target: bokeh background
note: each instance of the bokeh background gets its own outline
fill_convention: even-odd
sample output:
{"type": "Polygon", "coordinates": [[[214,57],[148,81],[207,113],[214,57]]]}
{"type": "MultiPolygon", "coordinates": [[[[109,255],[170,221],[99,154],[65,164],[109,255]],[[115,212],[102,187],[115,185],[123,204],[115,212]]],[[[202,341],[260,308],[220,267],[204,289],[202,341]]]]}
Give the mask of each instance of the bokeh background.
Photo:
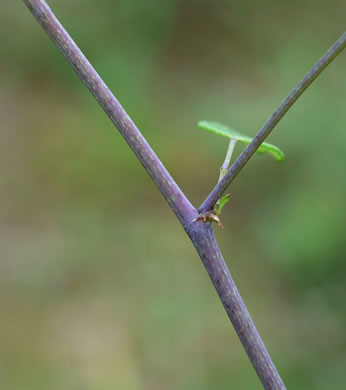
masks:
{"type": "MultiPolygon", "coordinates": [[[[166,203],[115,128],[67,64],[21,1],[6,1],[1,4],[0,23],[0,203],[0,389],[174,390],[193,389],[262,389],[194,249],[166,203]]],[[[197,207],[215,184],[228,141],[197,129],[196,122],[201,119],[220,121],[253,136],[296,83],[344,31],[345,1],[252,1],[141,0],[100,0],[50,1],[50,6],[127,110],[187,196],[197,207]]],[[[288,159],[279,165],[269,156],[255,156],[232,184],[230,203],[223,212],[224,230],[215,229],[222,251],[249,310],[283,378],[289,389],[340,389],[346,387],[346,282],[345,217],[346,113],[345,52],[316,81],[268,138],[284,150],[288,159]]]]}

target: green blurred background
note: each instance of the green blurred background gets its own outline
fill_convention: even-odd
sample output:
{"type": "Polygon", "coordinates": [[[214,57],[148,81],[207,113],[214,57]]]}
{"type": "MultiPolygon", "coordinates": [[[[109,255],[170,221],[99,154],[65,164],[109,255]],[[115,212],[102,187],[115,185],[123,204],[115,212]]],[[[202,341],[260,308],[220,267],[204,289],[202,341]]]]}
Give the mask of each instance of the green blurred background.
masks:
{"type": "MultiPolygon", "coordinates": [[[[0,389],[146,390],[225,389],[262,389],[194,249],[166,203],[115,128],[67,64],[21,1],[4,1],[0,12],[0,102],[1,124],[0,153],[0,389]]],[[[227,141],[197,129],[196,122],[201,119],[221,121],[253,136],[289,91],[344,31],[345,1],[239,1],[149,0],[49,1],[53,10],[126,109],[188,197],[197,207],[214,185],[227,148],[227,141]]],[[[345,52],[318,79],[282,121],[268,140],[285,150],[287,160],[279,165],[269,156],[255,156],[231,186],[232,199],[221,216],[226,229],[216,231],[222,251],[249,310],[283,378],[289,389],[340,389],[346,386],[346,327],[345,173],[346,113],[345,52]]]]}

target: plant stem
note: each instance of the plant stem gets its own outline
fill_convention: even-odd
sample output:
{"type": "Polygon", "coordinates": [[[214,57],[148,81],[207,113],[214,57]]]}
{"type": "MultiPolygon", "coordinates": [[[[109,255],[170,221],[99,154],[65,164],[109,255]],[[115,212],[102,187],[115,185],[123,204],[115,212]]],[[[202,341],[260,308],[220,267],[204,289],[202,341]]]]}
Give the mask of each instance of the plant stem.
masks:
{"type": "Polygon", "coordinates": [[[233,137],[230,140],[226,156],[223,164],[220,170],[219,182],[220,182],[227,172],[230,164],[231,159],[235,145],[237,141],[237,139],[233,137]]]}
{"type": "Polygon", "coordinates": [[[196,249],[199,254],[213,284],[244,348],[262,383],[265,389],[270,390],[284,390],[286,388],[278,373],[260,336],[240,295],[238,290],[228,269],[218,245],[210,224],[205,224],[200,221],[191,225],[188,233],[196,249]]]}
{"type": "Polygon", "coordinates": [[[57,19],[45,1],[41,0],[24,0],[24,2],[57,47],[95,98],[118,129],[155,183],[184,227],[196,216],[196,211],[184,194],[180,189],[159,159],[129,116],[104,82],[57,19]]]}
{"type": "Polygon", "coordinates": [[[254,325],[237,289],[223,258],[210,225],[201,221],[193,222],[197,215],[197,212],[179,188],[123,108],[68,34],[56,18],[44,0],[23,0],[26,5],[61,52],[122,134],[133,151],[162,193],[177,216],[193,243],[204,264],[231,321],[265,389],[270,390],[283,390],[285,387],[254,325]]]}
{"type": "Polygon", "coordinates": [[[214,188],[202,204],[198,210],[200,214],[211,210],[227,188],[265,139],[275,127],[286,113],[299,97],[311,84],[324,69],[334,60],[336,56],[342,52],[346,45],[346,33],[344,33],[335,43],[302,79],[281,104],[268,120],[252,141],[241,154],[223,178],[214,188]]]}

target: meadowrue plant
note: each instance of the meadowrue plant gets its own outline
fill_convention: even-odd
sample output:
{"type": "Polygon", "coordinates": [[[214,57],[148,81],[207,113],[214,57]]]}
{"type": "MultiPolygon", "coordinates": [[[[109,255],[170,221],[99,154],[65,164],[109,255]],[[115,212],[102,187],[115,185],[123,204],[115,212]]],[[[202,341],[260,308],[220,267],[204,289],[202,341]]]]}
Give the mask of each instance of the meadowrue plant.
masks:
{"type": "MultiPolygon", "coordinates": [[[[253,138],[244,135],[230,127],[217,122],[201,121],[197,125],[202,129],[217,135],[230,139],[226,156],[223,164],[220,169],[219,178],[219,182],[221,181],[228,171],[234,149],[237,142],[238,141],[248,146],[253,140],[253,138]]],[[[219,227],[223,227],[219,217],[223,208],[228,202],[230,198],[230,194],[226,194],[222,198],[218,200],[213,209],[198,216],[194,221],[212,222],[216,222],[219,227]]],[[[270,153],[279,163],[283,161],[285,157],[284,153],[277,147],[264,141],[258,148],[256,152],[260,154],[270,153]]]]}
{"type": "Polygon", "coordinates": [[[60,23],[44,0],[23,0],[31,12],[107,114],[127,142],[171,207],[196,249],[204,265],[241,342],[264,388],[268,390],[285,389],[285,386],[250,316],[227,267],[212,229],[212,221],[221,226],[219,217],[222,209],[229,200],[229,195],[223,196],[224,192],[254,153],[269,153],[278,161],[282,161],[284,156],[280,149],[273,145],[263,142],[289,109],[316,78],[346,46],[346,34],[345,32],[294,88],[253,139],[249,138],[226,126],[217,123],[203,121],[198,124],[203,129],[231,139],[225,161],[220,170],[219,181],[198,209],[193,206],[175,182],[124,109],[60,23]],[[235,162],[229,167],[234,146],[238,142],[248,145],[235,162]]]}

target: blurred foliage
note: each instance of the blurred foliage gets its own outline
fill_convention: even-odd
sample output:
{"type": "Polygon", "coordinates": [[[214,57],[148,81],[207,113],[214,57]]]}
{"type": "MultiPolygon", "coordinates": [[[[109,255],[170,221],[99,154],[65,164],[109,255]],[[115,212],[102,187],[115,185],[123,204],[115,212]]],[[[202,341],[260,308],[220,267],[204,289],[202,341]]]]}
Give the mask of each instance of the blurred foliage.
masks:
{"type": "MultiPolygon", "coordinates": [[[[1,120],[0,165],[0,308],[1,312],[0,355],[0,389],[151,389],[262,389],[260,384],[189,241],[166,204],[121,137],[37,24],[22,2],[3,2],[0,16],[1,50],[0,110],[1,120]]],[[[253,136],[294,85],[344,31],[345,1],[335,0],[332,5],[322,0],[243,2],[188,0],[132,1],[51,0],[49,4],[132,117],[196,207],[215,184],[229,142],[198,131],[196,124],[200,118],[231,124],[253,136]]],[[[346,386],[345,287],[346,283],[345,212],[346,117],[345,54],[341,55],[301,98],[268,139],[282,148],[287,158],[283,165],[275,164],[270,157],[254,157],[231,186],[231,201],[221,215],[225,230],[216,230],[224,255],[257,326],[289,389],[340,389],[346,386]]]]}

